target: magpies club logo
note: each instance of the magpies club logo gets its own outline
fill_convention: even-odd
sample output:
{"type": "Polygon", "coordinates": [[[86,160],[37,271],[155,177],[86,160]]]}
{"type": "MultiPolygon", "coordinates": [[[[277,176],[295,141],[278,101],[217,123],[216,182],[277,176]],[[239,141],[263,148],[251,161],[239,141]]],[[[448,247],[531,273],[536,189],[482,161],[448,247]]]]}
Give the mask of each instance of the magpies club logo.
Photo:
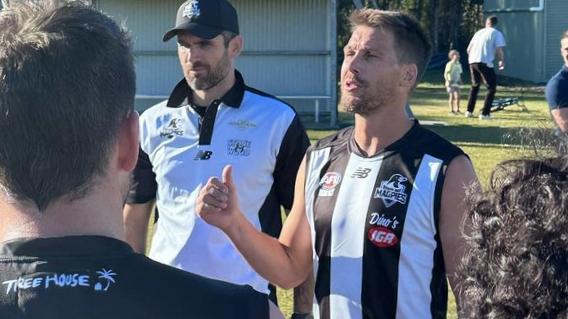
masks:
{"type": "Polygon", "coordinates": [[[407,200],[406,187],[403,183],[409,180],[400,174],[394,174],[386,181],[382,181],[380,185],[376,190],[373,197],[376,198],[381,198],[387,209],[396,203],[405,204],[407,200]]]}

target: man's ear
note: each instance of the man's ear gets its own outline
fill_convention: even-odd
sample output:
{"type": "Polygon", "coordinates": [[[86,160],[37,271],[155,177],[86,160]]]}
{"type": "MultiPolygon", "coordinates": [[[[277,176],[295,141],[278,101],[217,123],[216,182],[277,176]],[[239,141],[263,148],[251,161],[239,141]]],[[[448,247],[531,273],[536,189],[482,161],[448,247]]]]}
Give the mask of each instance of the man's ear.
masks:
{"type": "Polygon", "coordinates": [[[230,58],[233,59],[237,58],[241,53],[243,48],[243,39],[241,35],[237,35],[232,39],[230,40],[228,49],[229,55],[230,58]]]}
{"type": "Polygon", "coordinates": [[[402,69],[400,81],[401,86],[411,88],[411,89],[416,85],[418,73],[417,66],[414,64],[404,64],[403,66],[402,64],[402,69]]]}
{"type": "Polygon", "coordinates": [[[119,129],[118,142],[118,168],[129,172],[133,170],[137,162],[139,147],[139,113],[133,110],[123,119],[119,129]]]}

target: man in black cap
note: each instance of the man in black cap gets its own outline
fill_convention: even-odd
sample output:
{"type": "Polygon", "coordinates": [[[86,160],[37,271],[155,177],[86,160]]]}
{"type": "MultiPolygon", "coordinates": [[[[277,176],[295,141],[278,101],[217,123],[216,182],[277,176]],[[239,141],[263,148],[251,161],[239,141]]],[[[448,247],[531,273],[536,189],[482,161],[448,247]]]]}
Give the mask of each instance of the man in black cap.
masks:
{"type": "Polygon", "coordinates": [[[129,318],[258,318],[268,318],[268,303],[264,295],[245,285],[240,286],[195,275],[161,264],[133,251],[123,239],[122,206],[130,185],[130,176],[138,157],[138,115],[133,109],[135,89],[134,67],[129,35],[107,16],[75,1],[58,7],[52,0],[16,2],[0,11],[0,137],[0,299],[0,319],[129,318]]]}
{"type": "Polygon", "coordinates": [[[140,155],[134,176],[134,183],[124,211],[127,237],[132,246],[139,252],[145,252],[146,231],[151,210],[155,202],[160,215],[149,254],[151,258],[187,271],[234,283],[250,285],[258,291],[269,295],[268,282],[255,272],[222,232],[202,221],[195,213],[195,200],[201,188],[213,173],[220,172],[222,167],[229,163],[238,168],[235,180],[241,187],[239,195],[248,219],[257,229],[277,237],[281,227],[280,208],[291,209],[295,176],[309,142],[299,118],[292,107],[270,95],[246,86],[240,73],[234,69],[235,60],[242,51],[243,41],[239,33],[237,11],[227,0],[191,0],[182,4],[177,12],[176,25],[164,35],[164,42],[177,35],[178,54],[184,77],[173,90],[169,99],[150,108],[141,117],[140,155]]]}

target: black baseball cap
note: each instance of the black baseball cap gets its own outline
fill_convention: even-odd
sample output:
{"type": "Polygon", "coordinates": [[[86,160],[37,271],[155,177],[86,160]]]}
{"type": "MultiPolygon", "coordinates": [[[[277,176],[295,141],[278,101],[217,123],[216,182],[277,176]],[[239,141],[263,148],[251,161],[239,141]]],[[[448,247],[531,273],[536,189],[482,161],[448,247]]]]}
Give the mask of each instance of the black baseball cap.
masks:
{"type": "Polygon", "coordinates": [[[201,38],[208,39],[212,39],[224,31],[229,31],[239,35],[238,17],[235,9],[227,0],[188,0],[181,5],[177,12],[175,27],[164,34],[163,40],[164,42],[170,39],[181,31],[186,31],[201,38]]]}

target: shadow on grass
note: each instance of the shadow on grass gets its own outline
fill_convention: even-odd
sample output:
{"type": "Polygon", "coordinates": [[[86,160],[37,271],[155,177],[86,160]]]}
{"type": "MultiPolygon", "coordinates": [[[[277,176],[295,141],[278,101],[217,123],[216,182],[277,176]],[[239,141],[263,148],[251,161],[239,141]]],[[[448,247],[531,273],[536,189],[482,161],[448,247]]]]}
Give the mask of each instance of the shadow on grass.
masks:
{"type": "MultiPolygon", "coordinates": [[[[455,124],[446,126],[442,125],[425,125],[425,127],[435,132],[445,138],[455,143],[479,144],[488,146],[493,145],[499,146],[503,145],[522,146],[532,147],[535,142],[542,143],[549,143],[553,138],[551,129],[546,127],[533,128],[519,127],[478,126],[455,124]]],[[[345,119],[338,123],[337,127],[331,128],[327,125],[323,123],[316,124],[310,121],[304,122],[307,128],[316,132],[320,132],[317,138],[321,138],[325,135],[333,133],[335,130],[347,127],[354,124],[351,119],[345,119]]],[[[426,120],[422,117],[421,121],[426,120]]]]}
{"type": "Polygon", "coordinates": [[[455,143],[468,143],[491,144],[500,145],[504,144],[522,146],[531,146],[536,141],[546,141],[552,138],[552,129],[544,128],[498,127],[484,126],[484,127],[465,125],[453,125],[449,126],[433,125],[429,125],[427,128],[446,138],[455,143]]]}
{"type": "MultiPolygon", "coordinates": [[[[497,86],[512,87],[519,89],[528,90],[537,89],[547,84],[545,83],[535,83],[533,82],[506,76],[499,72],[495,75],[497,75],[497,86]]],[[[421,83],[425,83],[437,85],[443,85],[444,83],[443,72],[445,68],[441,67],[427,70],[421,79],[421,83]]],[[[463,70],[462,77],[462,83],[467,84],[471,83],[469,68],[467,61],[461,61],[463,70]]]]}
{"type": "MultiPolygon", "coordinates": [[[[513,96],[520,97],[526,100],[544,100],[544,87],[539,87],[531,90],[520,88],[498,87],[496,97],[497,98],[505,96],[513,96]]],[[[444,86],[438,87],[419,87],[412,93],[411,98],[422,97],[434,98],[437,97],[447,97],[447,93],[444,86]]],[[[461,85],[461,95],[468,96],[470,89],[470,85],[461,85]]],[[[478,97],[484,98],[487,91],[486,87],[482,84],[478,97]]]]}

